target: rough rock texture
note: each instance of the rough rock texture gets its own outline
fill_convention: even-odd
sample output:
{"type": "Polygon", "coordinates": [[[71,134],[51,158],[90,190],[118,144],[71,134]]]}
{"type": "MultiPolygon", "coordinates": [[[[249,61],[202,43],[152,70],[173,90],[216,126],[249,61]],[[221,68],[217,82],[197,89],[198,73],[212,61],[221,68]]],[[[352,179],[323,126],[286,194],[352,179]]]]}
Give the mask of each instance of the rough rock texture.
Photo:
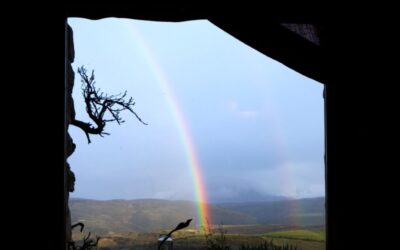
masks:
{"type": "Polygon", "coordinates": [[[64,207],[65,215],[65,238],[67,243],[71,240],[71,217],[68,203],[69,199],[69,192],[73,192],[74,190],[75,177],[66,159],[74,152],[76,146],[68,132],[68,128],[71,121],[75,118],[75,114],[74,105],[72,97],[72,93],[74,82],[74,72],[71,65],[74,60],[74,54],[73,35],[72,28],[67,24],[66,31],[66,73],[65,93],[66,109],[66,117],[65,136],[66,134],[65,143],[65,151],[64,174],[64,199],[65,209],[64,207]]]}

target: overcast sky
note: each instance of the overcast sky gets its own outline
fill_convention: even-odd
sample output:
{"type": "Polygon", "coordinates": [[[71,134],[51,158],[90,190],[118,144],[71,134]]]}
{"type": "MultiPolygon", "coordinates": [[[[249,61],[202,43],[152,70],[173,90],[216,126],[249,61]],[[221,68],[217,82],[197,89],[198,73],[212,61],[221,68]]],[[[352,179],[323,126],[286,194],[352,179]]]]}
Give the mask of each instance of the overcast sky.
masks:
{"type": "MultiPolygon", "coordinates": [[[[90,71],[94,68],[97,87],[110,94],[116,94],[125,90],[136,100],[135,110],[148,125],[143,125],[130,113],[120,114],[127,121],[121,125],[107,124],[106,129],[111,135],[103,137],[92,136],[92,143],[88,145],[84,132],[70,125],[69,131],[77,146],[75,152],[68,160],[76,176],[75,192],[70,196],[75,197],[99,199],[134,199],[139,198],[194,199],[194,185],[175,110],[171,104],[171,97],[180,111],[201,165],[207,193],[212,201],[224,200],[244,195],[281,195],[297,198],[323,196],[325,192],[324,170],[323,85],[300,74],[273,60],[244,44],[205,20],[176,23],[156,22],[121,19],[104,19],[96,21],[74,18],[70,18],[68,22],[74,31],[75,57],[74,70],[83,65],[90,71]],[[166,89],[166,82],[171,89],[166,89]]],[[[80,76],[76,74],[73,94],[77,119],[88,122],[81,93],[80,76]]]]}

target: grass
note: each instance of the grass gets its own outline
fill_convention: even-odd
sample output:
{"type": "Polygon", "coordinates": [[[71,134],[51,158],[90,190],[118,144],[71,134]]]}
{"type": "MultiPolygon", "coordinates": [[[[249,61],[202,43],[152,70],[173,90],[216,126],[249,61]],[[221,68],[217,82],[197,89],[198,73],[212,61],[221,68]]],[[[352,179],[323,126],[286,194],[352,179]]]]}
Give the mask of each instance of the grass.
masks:
{"type": "MultiPolygon", "coordinates": [[[[228,230],[224,235],[230,250],[235,250],[240,249],[240,245],[249,247],[241,249],[267,249],[259,247],[266,241],[269,242],[272,240],[274,245],[281,246],[289,245],[293,246],[297,246],[297,249],[306,250],[325,250],[325,230],[313,228],[305,228],[271,227],[257,227],[246,234],[242,234],[251,226],[242,227],[235,227],[234,233],[231,233],[229,229],[234,229],[229,226],[223,228],[228,230]],[[269,231],[264,229],[271,229],[275,231],[269,231]],[[266,230],[261,232],[261,230],[266,230]]],[[[159,233],[135,233],[116,233],[104,235],[99,242],[99,250],[132,249],[156,249],[156,244],[159,233]]],[[[204,250],[207,244],[203,231],[191,229],[185,230],[177,231],[174,237],[174,250],[204,250]]],[[[211,237],[216,241],[220,235],[216,232],[211,237]]],[[[80,235],[73,235],[76,237],[81,238],[80,235]]]]}
{"type": "MultiPolygon", "coordinates": [[[[306,250],[325,250],[325,230],[320,228],[318,229],[313,228],[301,229],[293,228],[289,230],[281,230],[285,227],[282,227],[280,231],[274,231],[266,233],[258,233],[254,234],[230,233],[230,230],[225,234],[226,240],[231,249],[239,249],[238,246],[245,246],[249,247],[241,249],[274,249],[276,248],[265,248],[264,245],[260,248],[261,245],[272,240],[275,246],[288,246],[289,250],[291,245],[293,248],[297,246],[297,249],[306,250]]],[[[197,233],[191,232],[190,236],[183,230],[180,235],[175,238],[174,249],[193,249],[192,246],[197,246],[197,249],[204,249],[205,246],[204,235],[198,232],[197,233]]],[[[218,232],[211,237],[219,238],[218,232]]],[[[269,229],[279,230],[279,227],[274,227],[269,229]]],[[[224,229],[231,228],[231,227],[224,227],[224,229]]]]}
{"type": "Polygon", "coordinates": [[[274,238],[278,238],[297,239],[301,240],[320,241],[325,241],[325,230],[314,230],[300,229],[298,230],[291,230],[285,231],[271,232],[263,234],[263,236],[266,236],[274,238]]]}

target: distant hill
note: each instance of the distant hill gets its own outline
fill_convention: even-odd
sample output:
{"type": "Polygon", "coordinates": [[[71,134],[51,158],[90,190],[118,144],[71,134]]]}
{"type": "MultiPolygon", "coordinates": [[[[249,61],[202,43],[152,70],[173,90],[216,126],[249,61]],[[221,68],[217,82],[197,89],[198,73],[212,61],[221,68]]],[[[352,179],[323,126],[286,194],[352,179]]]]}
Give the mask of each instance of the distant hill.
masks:
{"type": "Polygon", "coordinates": [[[212,204],[216,204],[234,202],[257,202],[274,201],[291,200],[293,199],[288,197],[282,196],[273,195],[262,193],[261,193],[253,189],[237,189],[229,195],[225,194],[218,194],[218,192],[210,192],[208,195],[208,199],[212,204]]]}
{"type": "Polygon", "coordinates": [[[312,198],[293,200],[288,200],[265,202],[228,203],[219,204],[219,206],[227,209],[249,215],[255,218],[259,224],[279,224],[286,225],[309,226],[318,226],[325,225],[325,197],[320,197],[318,198],[312,198]]]}
{"type": "MultiPolygon", "coordinates": [[[[90,231],[99,234],[106,234],[110,232],[152,232],[175,227],[178,222],[184,221],[189,218],[195,219],[192,227],[197,226],[197,208],[195,203],[190,201],[179,201],[148,199],[134,200],[113,200],[103,201],[71,198],[70,203],[72,222],[83,221],[86,227],[85,231],[90,231]]],[[[291,200],[263,202],[254,202],[226,203],[214,205],[210,205],[210,210],[214,224],[237,225],[262,224],[268,224],[299,225],[303,226],[324,225],[324,198],[317,198],[313,199],[291,200]]]]}
{"type": "MultiPolygon", "coordinates": [[[[86,227],[86,231],[95,232],[99,234],[105,234],[109,232],[127,232],[131,231],[142,232],[149,232],[158,230],[174,228],[180,222],[190,218],[194,219],[192,226],[196,226],[197,222],[197,208],[195,203],[190,201],[176,201],[151,199],[133,200],[113,200],[103,201],[83,199],[77,199],[71,198],[70,203],[72,222],[83,221],[86,227]]],[[[256,219],[248,215],[217,206],[211,206],[210,210],[214,221],[235,225],[256,223],[256,219]]]]}

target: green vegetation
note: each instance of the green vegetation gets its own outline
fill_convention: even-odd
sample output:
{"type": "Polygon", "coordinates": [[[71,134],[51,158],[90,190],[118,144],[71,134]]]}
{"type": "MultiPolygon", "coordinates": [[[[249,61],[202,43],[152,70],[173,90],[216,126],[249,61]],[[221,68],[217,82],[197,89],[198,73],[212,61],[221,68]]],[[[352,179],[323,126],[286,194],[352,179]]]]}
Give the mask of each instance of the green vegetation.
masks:
{"type": "Polygon", "coordinates": [[[303,240],[320,241],[325,241],[325,230],[307,230],[304,229],[300,230],[292,230],[286,231],[270,232],[263,235],[275,238],[299,239],[303,240]]]}
{"type": "Polygon", "coordinates": [[[273,244],[273,243],[272,239],[271,241],[265,241],[261,244],[257,246],[246,246],[242,245],[240,249],[241,250],[301,250],[297,248],[297,246],[290,245],[287,243],[281,246],[280,246],[273,244]]]}
{"type": "MultiPolygon", "coordinates": [[[[206,243],[205,250],[231,250],[231,245],[238,245],[236,244],[231,244],[234,242],[228,242],[227,231],[223,229],[222,224],[218,228],[218,233],[216,236],[212,231],[208,234],[205,234],[206,239],[206,243]]],[[[254,242],[250,243],[245,243],[241,242],[240,250],[298,250],[298,247],[292,245],[288,243],[285,243],[281,246],[273,244],[273,240],[265,241],[258,245],[254,245],[254,242]]],[[[241,237],[238,235],[231,235],[230,239],[239,238],[241,237]]]]}
{"type": "MultiPolygon", "coordinates": [[[[284,238],[283,236],[289,237],[294,236],[285,232],[297,230],[289,230],[280,232],[277,236],[269,236],[270,232],[266,231],[260,234],[231,234],[228,228],[241,227],[237,226],[232,227],[224,225],[218,229],[216,228],[214,233],[206,238],[202,231],[193,229],[187,229],[176,232],[173,237],[174,250],[222,250],[250,250],[254,249],[271,250],[284,250],[297,247],[297,250],[326,250],[325,241],[296,239],[294,238],[284,238]],[[271,240],[275,247],[283,247],[281,248],[271,248],[271,240]]],[[[99,250],[133,249],[151,249],[153,250],[157,248],[157,241],[159,234],[165,232],[144,233],[119,233],[104,235],[99,242],[98,247],[99,250]]],[[[304,228],[303,230],[312,232],[313,230],[304,228]]],[[[77,239],[82,236],[76,235],[77,239]]],[[[322,229],[319,233],[323,234],[322,229]]],[[[244,227],[250,229],[250,226],[244,227]]],[[[256,225],[257,230],[260,228],[256,225]]]]}
{"type": "Polygon", "coordinates": [[[211,232],[205,234],[206,241],[206,245],[205,249],[208,250],[230,250],[230,248],[228,245],[226,235],[227,231],[223,229],[223,225],[220,225],[218,228],[218,235],[214,235],[213,231],[209,231],[211,232]]]}

